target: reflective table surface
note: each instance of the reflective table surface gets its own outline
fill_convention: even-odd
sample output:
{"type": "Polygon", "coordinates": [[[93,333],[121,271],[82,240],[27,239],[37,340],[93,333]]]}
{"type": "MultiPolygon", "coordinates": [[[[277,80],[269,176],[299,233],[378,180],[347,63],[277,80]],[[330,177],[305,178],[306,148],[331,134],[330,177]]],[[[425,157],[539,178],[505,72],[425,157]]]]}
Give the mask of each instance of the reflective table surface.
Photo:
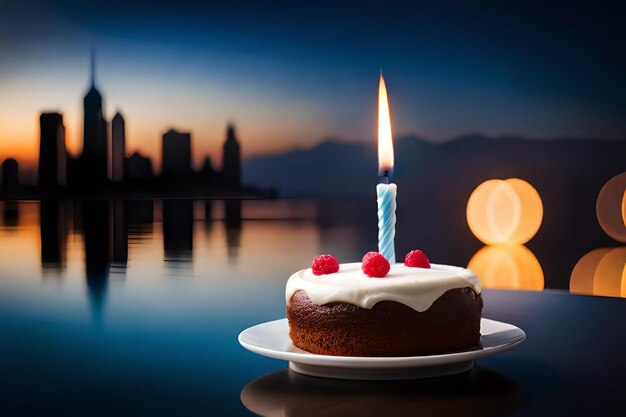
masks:
{"type": "Polygon", "coordinates": [[[519,348],[501,355],[477,361],[470,372],[454,376],[411,381],[379,382],[332,380],[302,376],[284,368],[252,381],[242,391],[241,400],[247,408],[260,415],[279,416],[386,415],[467,415],[471,416],[516,415],[607,415],[623,407],[626,365],[622,350],[626,344],[624,325],[626,310],[623,300],[586,297],[549,291],[541,293],[486,290],[484,316],[517,324],[526,331],[528,338],[519,348]]]}
{"type": "MultiPolygon", "coordinates": [[[[294,201],[195,202],[169,201],[29,203],[2,203],[0,242],[0,415],[117,415],[281,415],[424,415],[601,415],[623,407],[623,394],[626,390],[626,301],[622,298],[571,294],[568,289],[573,276],[593,291],[595,278],[574,274],[575,266],[596,247],[542,251],[540,242],[535,249],[542,271],[541,291],[530,291],[512,274],[492,281],[518,290],[484,289],[484,317],[515,324],[526,332],[527,340],[514,351],[477,361],[471,372],[449,377],[414,381],[380,382],[330,380],[301,376],[286,369],[288,363],[256,355],[238,346],[237,334],[251,325],[284,317],[284,283],[291,273],[306,266],[320,252],[332,252],[342,261],[353,260],[369,247],[376,226],[360,225],[358,212],[354,222],[319,216],[324,208],[310,202],[294,201]],[[559,260],[551,265],[550,255],[559,260]]],[[[457,239],[449,251],[426,231],[419,247],[432,249],[432,261],[466,265],[482,246],[473,239],[457,239]]],[[[602,283],[619,289],[620,280],[602,278],[602,283]]],[[[400,239],[398,251],[409,244],[400,239]]],[[[451,233],[442,240],[452,242],[451,233]]]]}

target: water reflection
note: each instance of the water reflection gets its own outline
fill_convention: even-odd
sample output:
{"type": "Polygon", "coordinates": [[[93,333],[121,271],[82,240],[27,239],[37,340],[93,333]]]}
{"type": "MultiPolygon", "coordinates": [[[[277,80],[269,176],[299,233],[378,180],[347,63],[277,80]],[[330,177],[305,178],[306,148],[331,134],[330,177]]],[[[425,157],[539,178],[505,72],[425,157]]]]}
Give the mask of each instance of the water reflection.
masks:
{"type": "Polygon", "coordinates": [[[603,296],[622,297],[626,298],[626,247],[618,247],[616,248],[602,248],[591,251],[582,257],[575,266],[571,274],[570,281],[570,292],[575,293],[603,296]]]}
{"type": "Polygon", "coordinates": [[[214,219],[213,210],[213,200],[206,200],[204,203],[204,210],[205,230],[207,234],[211,234],[210,233],[212,229],[214,219]]]}
{"type": "Polygon", "coordinates": [[[241,238],[242,218],[241,214],[242,206],[242,201],[238,199],[229,199],[224,202],[226,233],[228,257],[229,263],[234,264],[237,262],[239,252],[239,248],[241,245],[241,238]]]}
{"type": "Polygon", "coordinates": [[[154,220],[154,207],[153,200],[130,200],[125,202],[127,206],[128,224],[135,226],[141,226],[152,227],[154,220]]]}
{"type": "Polygon", "coordinates": [[[111,217],[110,222],[112,226],[112,251],[111,261],[117,272],[124,273],[128,259],[128,227],[126,202],[122,200],[116,200],[111,202],[111,217]]]}
{"type": "Polygon", "coordinates": [[[94,318],[99,322],[102,318],[109,276],[110,260],[111,229],[109,224],[110,214],[109,202],[100,200],[87,200],[81,203],[81,216],[84,239],[85,261],[85,273],[89,300],[94,318]]]}
{"type": "Polygon", "coordinates": [[[288,370],[281,371],[267,375],[248,384],[242,391],[240,397],[242,402],[248,410],[259,415],[284,417],[305,415],[312,416],[356,415],[361,416],[398,415],[493,415],[512,412],[524,397],[521,388],[514,380],[480,367],[474,367],[470,372],[449,377],[410,381],[349,381],[307,377],[288,370]]]}
{"type": "Polygon", "coordinates": [[[41,260],[42,268],[46,271],[54,272],[59,270],[64,267],[66,260],[66,246],[67,236],[66,213],[67,205],[57,201],[42,201],[39,206],[40,235],[41,247],[41,260]]]}
{"type": "MultiPolygon", "coordinates": [[[[0,202],[0,287],[0,297],[11,298],[14,288],[28,289],[30,296],[41,297],[51,302],[69,297],[78,305],[84,304],[86,287],[91,315],[101,318],[110,302],[130,305],[127,296],[158,303],[177,301],[166,297],[174,290],[190,291],[188,295],[216,280],[228,279],[227,289],[243,283],[264,288],[270,280],[280,286],[289,274],[307,265],[318,253],[331,252],[343,262],[358,261],[366,251],[375,249],[377,232],[374,199],[280,200],[215,200],[211,201],[173,200],[88,201],[0,202]],[[174,277],[194,278],[180,280],[174,277]]],[[[421,216],[412,216],[408,207],[402,213],[403,225],[398,232],[397,247],[400,254],[416,247],[427,248],[433,262],[464,265],[471,259],[469,267],[481,275],[484,287],[516,289],[570,288],[570,267],[580,259],[574,239],[559,247],[559,256],[551,256],[555,246],[546,247],[543,238],[532,246],[537,256],[525,247],[503,246],[479,248],[467,229],[463,227],[463,214],[457,219],[461,224],[438,224],[421,216]]],[[[586,293],[616,294],[616,290],[590,290],[586,293]]],[[[591,241],[585,245],[599,247],[599,243],[591,241]]],[[[582,253],[591,249],[585,246],[582,253]]]]}
{"type": "Polygon", "coordinates": [[[193,246],[193,200],[164,200],[162,204],[162,217],[163,233],[164,257],[166,264],[176,262],[190,262],[192,258],[193,246]]]}
{"type": "Polygon", "coordinates": [[[3,212],[3,222],[5,226],[10,227],[14,227],[18,225],[19,219],[19,214],[18,203],[13,201],[8,201],[4,203],[3,212]]]}
{"type": "Polygon", "coordinates": [[[543,270],[538,260],[531,250],[522,245],[495,245],[493,246],[485,246],[474,255],[468,264],[468,268],[474,271],[480,278],[483,288],[526,290],[542,291],[545,285],[543,270]]]}

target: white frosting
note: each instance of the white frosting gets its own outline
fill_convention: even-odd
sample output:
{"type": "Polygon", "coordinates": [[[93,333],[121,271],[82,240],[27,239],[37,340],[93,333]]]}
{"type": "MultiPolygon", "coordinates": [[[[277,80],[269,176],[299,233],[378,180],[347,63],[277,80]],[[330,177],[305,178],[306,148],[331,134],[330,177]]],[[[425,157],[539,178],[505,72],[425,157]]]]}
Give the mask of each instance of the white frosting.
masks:
{"type": "Polygon", "coordinates": [[[317,276],[313,274],[311,268],[301,270],[293,274],[289,279],[286,286],[286,302],[289,303],[293,295],[299,290],[305,291],[312,302],[318,305],[322,305],[332,302],[344,302],[370,309],[377,303],[381,301],[394,301],[408,306],[419,312],[425,311],[442,295],[450,289],[470,287],[475,293],[480,293],[481,287],[478,277],[470,270],[454,266],[431,264],[431,269],[408,267],[400,263],[393,264],[388,275],[382,278],[370,278],[361,271],[361,263],[340,264],[339,272],[331,274],[317,276]]]}

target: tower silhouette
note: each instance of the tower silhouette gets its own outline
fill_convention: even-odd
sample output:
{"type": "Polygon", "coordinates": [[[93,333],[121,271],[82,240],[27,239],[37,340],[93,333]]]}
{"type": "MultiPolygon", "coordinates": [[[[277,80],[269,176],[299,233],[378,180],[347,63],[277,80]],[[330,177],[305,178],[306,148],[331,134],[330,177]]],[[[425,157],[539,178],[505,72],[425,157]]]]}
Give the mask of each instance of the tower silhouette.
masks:
{"type": "Polygon", "coordinates": [[[191,174],[191,137],[190,133],[184,132],[179,132],[173,129],[171,129],[163,135],[162,150],[162,172],[161,174],[163,178],[169,178],[185,176],[191,174]]]}
{"type": "Polygon", "coordinates": [[[235,128],[233,124],[229,122],[227,129],[226,139],[223,148],[223,156],[222,173],[224,184],[230,187],[240,187],[241,183],[240,181],[241,175],[241,158],[240,145],[236,139],[235,128]]]}
{"type": "Polygon", "coordinates": [[[2,164],[2,196],[7,199],[13,198],[16,196],[19,189],[19,166],[17,161],[12,158],[7,158],[2,164]]]}
{"type": "Polygon", "coordinates": [[[125,150],[125,121],[120,112],[117,112],[113,118],[111,132],[112,130],[112,172],[111,179],[116,182],[120,182],[124,180],[125,150]]]}
{"type": "Polygon", "coordinates": [[[38,181],[42,191],[51,191],[58,187],[66,184],[67,159],[65,141],[65,129],[63,123],[63,115],[56,113],[42,113],[40,116],[40,146],[38,172],[38,181]]]}
{"type": "Polygon", "coordinates": [[[108,168],[107,124],[103,114],[102,96],[95,86],[95,55],[92,48],[91,57],[91,83],[88,91],[84,98],[84,131],[82,161],[81,181],[91,183],[101,183],[106,181],[108,168]]]}
{"type": "Polygon", "coordinates": [[[148,181],[153,179],[153,175],[152,162],[149,158],[142,156],[139,152],[135,152],[126,160],[124,176],[126,181],[148,181]]]}

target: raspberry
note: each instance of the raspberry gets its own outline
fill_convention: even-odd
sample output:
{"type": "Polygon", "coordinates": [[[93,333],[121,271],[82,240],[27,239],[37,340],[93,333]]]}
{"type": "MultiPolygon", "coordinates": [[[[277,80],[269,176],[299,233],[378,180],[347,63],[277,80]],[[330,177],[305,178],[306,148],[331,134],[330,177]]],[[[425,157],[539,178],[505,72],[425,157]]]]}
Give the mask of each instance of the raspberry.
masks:
{"type": "Polygon", "coordinates": [[[431,268],[431,266],[428,257],[420,250],[412,250],[405,256],[404,265],[410,267],[431,268]]]}
{"type": "Polygon", "coordinates": [[[336,258],[328,254],[323,254],[325,255],[320,255],[315,258],[312,265],[312,270],[314,275],[323,275],[338,272],[339,268],[339,264],[336,258]]]}
{"type": "Polygon", "coordinates": [[[387,259],[383,255],[378,252],[371,251],[365,254],[362,260],[362,271],[369,277],[374,277],[381,278],[386,276],[390,269],[390,265],[387,259]]]}

